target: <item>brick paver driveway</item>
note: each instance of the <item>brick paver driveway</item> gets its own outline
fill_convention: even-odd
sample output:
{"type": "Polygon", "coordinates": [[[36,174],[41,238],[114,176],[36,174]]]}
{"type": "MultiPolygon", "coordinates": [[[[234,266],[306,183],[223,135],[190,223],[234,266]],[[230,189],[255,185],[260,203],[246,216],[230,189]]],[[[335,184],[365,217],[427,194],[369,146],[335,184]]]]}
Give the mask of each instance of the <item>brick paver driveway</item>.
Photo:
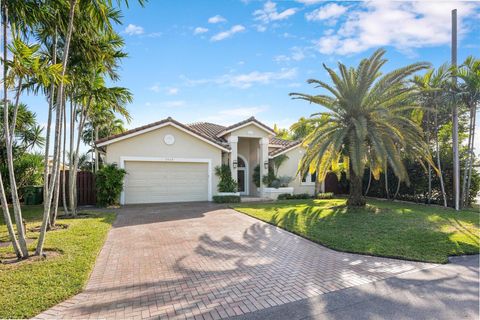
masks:
{"type": "Polygon", "coordinates": [[[38,316],[38,318],[175,318],[216,319],[245,314],[267,308],[382,279],[432,266],[427,264],[341,253],[328,249],[285,231],[229,209],[208,203],[192,203],[188,204],[174,204],[131,206],[118,210],[119,215],[98,258],[94,269],[85,291],[38,316]]]}

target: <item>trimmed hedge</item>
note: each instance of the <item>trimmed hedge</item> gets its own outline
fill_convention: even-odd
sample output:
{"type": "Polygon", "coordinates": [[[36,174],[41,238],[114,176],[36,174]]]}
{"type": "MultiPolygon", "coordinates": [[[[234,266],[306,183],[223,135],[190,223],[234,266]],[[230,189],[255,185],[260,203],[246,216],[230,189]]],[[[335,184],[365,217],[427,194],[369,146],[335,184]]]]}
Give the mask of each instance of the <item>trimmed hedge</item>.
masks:
{"type": "Polygon", "coordinates": [[[333,199],[334,197],[334,193],[330,192],[326,192],[328,193],[321,193],[317,194],[316,198],[319,199],[333,199]]]}
{"type": "Polygon", "coordinates": [[[293,195],[285,193],[286,194],[280,194],[277,198],[277,200],[286,200],[303,199],[311,199],[312,197],[311,195],[306,193],[298,194],[293,194],[293,195]]]}
{"type": "Polygon", "coordinates": [[[213,202],[218,203],[240,203],[241,199],[240,196],[232,195],[215,195],[217,196],[213,196],[213,202]]]}

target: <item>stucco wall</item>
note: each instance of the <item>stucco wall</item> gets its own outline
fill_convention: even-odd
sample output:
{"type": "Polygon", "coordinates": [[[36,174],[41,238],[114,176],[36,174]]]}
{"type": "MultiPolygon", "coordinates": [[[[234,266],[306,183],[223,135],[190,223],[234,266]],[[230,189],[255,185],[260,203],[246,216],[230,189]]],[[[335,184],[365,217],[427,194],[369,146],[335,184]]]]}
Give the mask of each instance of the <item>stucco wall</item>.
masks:
{"type": "Polygon", "coordinates": [[[296,175],[300,161],[304,153],[304,149],[301,147],[297,147],[287,152],[288,159],[284,162],[283,162],[278,171],[278,176],[288,176],[293,178],[293,179],[288,186],[294,187],[294,193],[296,194],[305,193],[314,194],[315,189],[314,185],[308,185],[302,184],[301,177],[298,175],[296,175]]]}
{"type": "Polygon", "coordinates": [[[120,164],[120,156],[153,157],[176,158],[186,158],[211,159],[212,167],[212,190],[213,194],[217,194],[217,189],[218,179],[214,173],[214,168],[222,163],[222,150],[172,126],[167,126],[152,131],[110,144],[106,146],[106,159],[107,163],[115,163],[120,164]],[[164,137],[168,134],[175,136],[175,143],[172,145],[165,144],[164,137]]]}
{"type": "Polygon", "coordinates": [[[257,138],[268,137],[272,135],[255,125],[251,124],[250,124],[246,126],[235,130],[229,133],[226,137],[230,136],[230,135],[234,136],[243,137],[255,137],[257,138]]]}

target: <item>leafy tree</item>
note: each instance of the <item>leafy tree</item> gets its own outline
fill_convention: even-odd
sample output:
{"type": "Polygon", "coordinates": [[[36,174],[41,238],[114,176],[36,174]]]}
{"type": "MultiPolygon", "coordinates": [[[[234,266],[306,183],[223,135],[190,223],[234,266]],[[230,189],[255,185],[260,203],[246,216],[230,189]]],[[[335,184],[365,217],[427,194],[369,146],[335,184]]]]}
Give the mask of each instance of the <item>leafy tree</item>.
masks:
{"type": "Polygon", "coordinates": [[[318,104],[328,109],[329,113],[321,112],[312,115],[312,122],[315,121],[314,131],[305,138],[304,144],[307,148],[300,165],[299,173],[303,175],[307,172],[317,172],[317,179],[324,180],[331,168],[338,167],[342,161],[350,180],[350,194],[347,202],[349,206],[365,206],[365,199],[362,193],[362,179],[367,162],[371,167],[374,178],[378,179],[380,173],[388,164],[399,179],[408,183],[408,174],[401,157],[404,148],[408,145],[418,160],[431,162],[428,146],[423,138],[424,134],[420,126],[411,120],[409,111],[417,109],[414,103],[415,91],[406,85],[407,78],[416,72],[429,67],[428,63],[416,63],[382,75],[380,70],[387,60],[383,58],[385,50],[378,50],[369,58],[363,59],[357,68],[348,67],[338,62],[339,73],[324,65],[324,67],[330,76],[333,86],[319,80],[312,79],[307,81],[328,91],[330,95],[312,95],[300,93],[291,93],[294,99],[301,99],[318,104]]]}

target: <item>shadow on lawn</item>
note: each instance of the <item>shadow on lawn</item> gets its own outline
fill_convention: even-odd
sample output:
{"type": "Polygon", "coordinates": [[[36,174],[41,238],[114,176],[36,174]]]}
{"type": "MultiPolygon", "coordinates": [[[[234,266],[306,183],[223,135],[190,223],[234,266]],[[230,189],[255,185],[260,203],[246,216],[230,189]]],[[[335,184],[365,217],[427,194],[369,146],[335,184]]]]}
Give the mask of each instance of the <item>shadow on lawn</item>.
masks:
{"type": "Polygon", "coordinates": [[[439,262],[439,255],[445,264],[449,256],[472,254],[478,254],[480,241],[479,235],[466,228],[463,223],[456,218],[450,218],[442,217],[442,223],[425,221],[426,214],[418,217],[410,215],[406,217],[402,209],[394,210],[369,206],[364,209],[351,209],[344,205],[325,208],[319,208],[311,206],[301,209],[292,209],[284,213],[276,211],[267,222],[282,228],[332,249],[345,252],[369,254],[376,256],[422,261],[439,262]],[[455,232],[462,232],[473,244],[455,239],[455,232]],[[448,232],[441,229],[448,227],[456,230],[448,232]]]}

